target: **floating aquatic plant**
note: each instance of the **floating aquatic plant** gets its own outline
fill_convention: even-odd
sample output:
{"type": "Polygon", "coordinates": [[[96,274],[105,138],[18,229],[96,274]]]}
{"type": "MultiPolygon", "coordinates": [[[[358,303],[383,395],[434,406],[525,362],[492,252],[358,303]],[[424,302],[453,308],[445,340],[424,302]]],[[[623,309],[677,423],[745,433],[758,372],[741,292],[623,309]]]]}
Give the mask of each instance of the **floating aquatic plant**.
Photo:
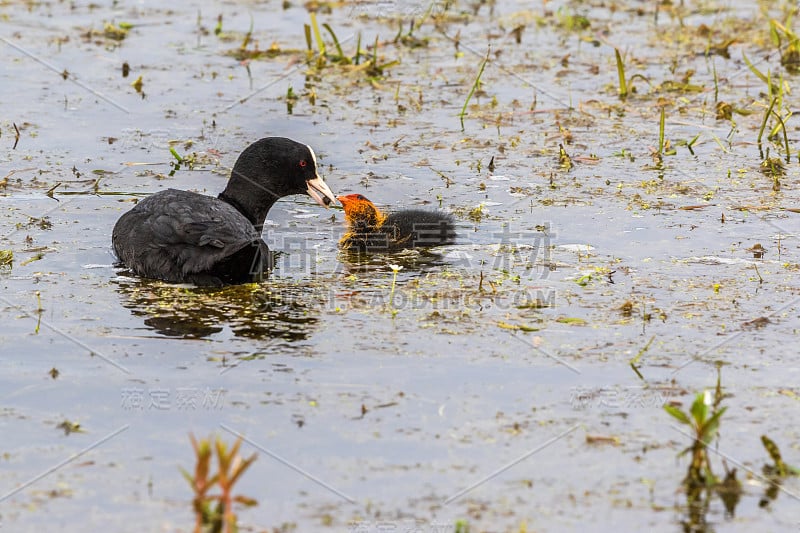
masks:
{"type": "Polygon", "coordinates": [[[330,66],[338,66],[346,68],[345,72],[362,71],[372,80],[383,78],[387,69],[398,64],[399,60],[381,61],[378,55],[380,43],[377,35],[371,55],[364,55],[361,46],[361,33],[357,37],[356,48],[354,53],[351,57],[345,53],[339,39],[331,26],[325,22],[321,25],[327,32],[332,40],[336,53],[330,52],[324,41],[316,15],[313,11],[310,15],[310,24],[305,24],[304,29],[309,65],[318,71],[330,66]],[[365,63],[361,63],[362,56],[370,59],[365,63]]]}

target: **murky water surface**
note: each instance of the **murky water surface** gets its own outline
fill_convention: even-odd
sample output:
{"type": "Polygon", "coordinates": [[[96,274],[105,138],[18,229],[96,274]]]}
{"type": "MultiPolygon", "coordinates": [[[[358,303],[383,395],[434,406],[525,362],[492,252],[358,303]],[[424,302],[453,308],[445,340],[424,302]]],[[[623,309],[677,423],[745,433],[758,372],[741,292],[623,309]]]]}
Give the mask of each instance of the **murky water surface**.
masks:
{"type": "Polygon", "coordinates": [[[721,382],[726,410],[710,458],[717,476],[735,467],[744,492],[731,512],[713,495],[694,531],[788,531],[800,524],[800,481],[788,476],[772,499],[761,469],[771,462],[758,437],[766,434],[781,448],[786,463],[798,465],[798,308],[797,126],[787,111],[796,108],[797,79],[780,64],[789,40],[771,41],[770,19],[786,25],[790,2],[676,2],[672,5],[626,1],[423,3],[405,0],[304,5],[278,2],[111,3],[7,2],[0,4],[2,58],[0,116],[0,249],[13,251],[13,263],[0,271],[0,399],[0,528],[11,531],[192,531],[191,492],[178,468],[194,468],[188,435],[244,436],[243,453],[260,455],[235,489],[260,503],[239,512],[241,530],[356,531],[452,531],[465,521],[473,531],[680,530],[692,519],[681,483],[687,471],[690,435],[661,408],[668,401],[687,411],[696,394],[721,382]],[[264,236],[272,249],[283,251],[273,277],[264,284],[209,290],[137,279],[113,264],[110,229],[136,198],[170,187],[218,194],[240,150],[267,134],[293,137],[315,148],[326,180],[337,194],[361,192],[388,209],[420,205],[457,214],[460,244],[427,252],[357,259],[336,251],[344,229],[341,210],[321,210],[306,197],[285,198],[272,209],[264,236]],[[308,56],[304,28],[313,7],[351,60],[360,41],[359,65],[335,63],[336,47],[324,28],[327,62],[308,56]],[[614,48],[620,49],[632,95],[621,100],[614,48]],[[458,117],[488,51],[488,60],[462,123],[458,117]],[[175,171],[170,147],[195,164],[175,171]],[[756,142],[772,97],[777,97],[760,146],[756,142]],[[658,157],[660,109],[665,109],[663,156],[658,157]],[[775,83],[772,93],[744,60],[775,83]],[[786,141],[775,114],[786,121],[786,141]]]}

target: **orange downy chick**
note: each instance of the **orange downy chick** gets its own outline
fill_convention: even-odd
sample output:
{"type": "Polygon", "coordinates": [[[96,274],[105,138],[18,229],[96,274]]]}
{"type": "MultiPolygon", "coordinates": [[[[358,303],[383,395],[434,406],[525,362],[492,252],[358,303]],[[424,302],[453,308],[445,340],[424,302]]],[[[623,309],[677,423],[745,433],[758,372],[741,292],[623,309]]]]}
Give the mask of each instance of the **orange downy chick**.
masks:
{"type": "Polygon", "coordinates": [[[456,239],[455,224],[451,215],[435,211],[416,209],[407,209],[387,214],[383,213],[370,201],[361,194],[352,194],[338,197],[344,209],[348,230],[338,244],[344,250],[353,250],[363,252],[385,252],[420,247],[428,247],[454,243],[456,239]]]}

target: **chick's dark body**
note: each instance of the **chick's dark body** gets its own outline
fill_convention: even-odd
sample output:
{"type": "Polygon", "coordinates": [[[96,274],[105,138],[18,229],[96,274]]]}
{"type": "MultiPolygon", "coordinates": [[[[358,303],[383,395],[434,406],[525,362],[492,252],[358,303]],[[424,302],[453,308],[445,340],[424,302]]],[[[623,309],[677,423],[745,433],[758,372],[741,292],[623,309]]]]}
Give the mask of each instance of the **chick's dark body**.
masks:
{"type": "Polygon", "coordinates": [[[409,248],[430,247],[456,243],[455,221],[452,215],[436,211],[420,209],[406,209],[384,215],[368,200],[359,194],[339,197],[345,209],[349,230],[340,242],[340,246],[344,249],[362,252],[379,252],[396,251],[409,248]]]}

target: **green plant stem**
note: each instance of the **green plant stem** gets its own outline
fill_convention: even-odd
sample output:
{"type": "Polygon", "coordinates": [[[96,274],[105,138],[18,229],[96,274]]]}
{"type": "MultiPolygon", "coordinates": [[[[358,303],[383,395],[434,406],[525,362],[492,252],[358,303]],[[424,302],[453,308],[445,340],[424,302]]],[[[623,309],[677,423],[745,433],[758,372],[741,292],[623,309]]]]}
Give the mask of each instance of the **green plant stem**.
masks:
{"type": "Polygon", "coordinates": [[[475,80],[470,90],[464,103],[461,111],[459,115],[461,120],[462,128],[463,131],[463,118],[466,114],[466,110],[469,103],[472,97],[480,84],[480,80],[485,68],[489,58],[489,50],[487,50],[487,53],[482,62],[475,80]]]}
{"type": "Polygon", "coordinates": [[[393,270],[393,275],[391,288],[390,293],[390,307],[394,308],[393,296],[394,296],[396,285],[396,281],[398,273],[398,270],[393,270]]]}
{"type": "Polygon", "coordinates": [[[767,111],[764,116],[759,132],[757,139],[757,143],[761,145],[761,142],[766,125],[768,119],[772,111],[777,100],[777,97],[774,97],[771,101],[770,105],[767,111]]]}
{"type": "Polygon", "coordinates": [[[328,31],[332,38],[335,46],[337,50],[340,62],[346,58],[340,45],[339,41],[330,25],[325,22],[322,26],[328,31]]]}
{"type": "Polygon", "coordinates": [[[628,94],[628,90],[625,76],[625,72],[624,63],[621,56],[619,50],[615,47],[615,53],[617,70],[619,79],[619,95],[622,99],[626,98],[628,94]]]}
{"type": "Polygon", "coordinates": [[[772,112],[779,122],[780,123],[780,127],[783,133],[784,140],[786,152],[786,159],[787,163],[790,163],[790,151],[787,132],[786,131],[785,123],[778,113],[772,112]]]}
{"type": "Polygon", "coordinates": [[[310,16],[311,24],[314,36],[320,56],[325,56],[325,45],[321,35],[315,13],[311,11],[310,16]]]}

